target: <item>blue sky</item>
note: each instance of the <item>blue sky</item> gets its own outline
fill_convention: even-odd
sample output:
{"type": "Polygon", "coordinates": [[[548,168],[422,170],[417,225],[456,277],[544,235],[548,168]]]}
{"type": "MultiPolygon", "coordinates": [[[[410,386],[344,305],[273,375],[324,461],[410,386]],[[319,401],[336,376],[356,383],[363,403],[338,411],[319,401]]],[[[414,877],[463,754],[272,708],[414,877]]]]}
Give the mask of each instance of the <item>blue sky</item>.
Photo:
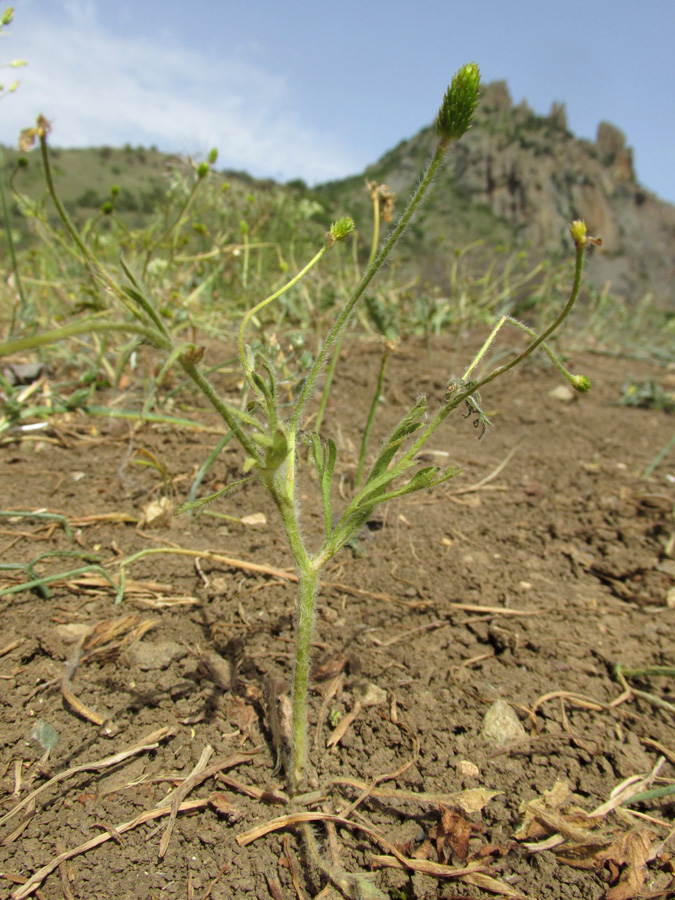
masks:
{"type": "MultiPolygon", "coordinates": [[[[622,129],[634,150],[638,181],[664,199],[675,202],[675,0],[444,0],[361,0],[281,2],[190,0],[14,0],[15,18],[0,44],[1,60],[27,59],[18,91],[1,102],[0,143],[13,146],[19,131],[42,113],[53,122],[52,142],[59,146],[156,145],[162,150],[200,156],[217,145],[220,165],[282,180],[300,177],[311,183],[357,173],[387,150],[432,121],[451,75],[465,62],[478,61],[485,81],[506,80],[515,103],[525,99],[537,113],[547,114],[553,101],[566,103],[569,128],[578,136],[594,139],[599,121],[609,121],[622,129]]],[[[6,71],[3,78],[7,84],[15,75],[6,71]]]]}

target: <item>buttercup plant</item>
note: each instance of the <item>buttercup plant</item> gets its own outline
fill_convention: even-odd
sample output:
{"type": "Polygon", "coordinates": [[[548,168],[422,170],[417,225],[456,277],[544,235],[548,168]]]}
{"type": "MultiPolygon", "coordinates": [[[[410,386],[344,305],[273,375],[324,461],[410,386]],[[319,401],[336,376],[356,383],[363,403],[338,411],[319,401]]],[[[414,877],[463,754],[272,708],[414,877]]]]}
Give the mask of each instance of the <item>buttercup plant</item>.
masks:
{"type": "Polygon", "coordinates": [[[436,120],[437,145],[433,157],[398,222],[374,256],[360,282],[339,311],[308,372],[299,375],[290,403],[286,386],[282,390],[273,355],[247,343],[246,329],[257,314],[296,284],[337,243],[352,233],[355,223],[344,217],[332,225],[321,248],[298,274],[247,312],[240,325],[237,341],[239,360],[250,400],[245,410],[222,398],[200,368],[205,348],[194,344],[178,344],[141,282],[122,259],[125,283],[116,282],[80,238],[54,191],[47,151],[48,124],[43,118],[27,136],[39,138],[49,189],[62,220],[91,275],[105,291],[119,299],[135,320],[120,322],[97,316],[37,337],[13,340],[0,347],[2,355],[88,332],[126,331],[165,352],[171,361],[180,365],[222,418],[246,454],[243,478],[207,497],[183,503],[175,513],[192,510],[225,496],[247,481],[256,481],[268,491],[278,510],[297,570],[298,584],[295,659],[292,683],[291,743],[286,768],[289,792],[296,795],[303,785],[307,764],[307,717],[311,643],[320,576],[327,563],[356,536],[378,506],[390,500],[437,487],[457,475],[458,469],[418,465],[421,452],[454,409],[466,407],[484,431],[490,424],[480,407],[479,390],[523,361],[541,344],[576,390],[588,390],[588,379],[568,373],[545,343],[571,311],[579,293],[586,244],[593,241],[582,222],[573,223],[572,234],[576,250],[574,278],[569,298],[562,311],[540,335],[506,315],[499,321],[461,378],[449,376],[445,396],[432,414],[426,397],[420,394],[383,443],[371,465],[361,475],[353,497],[339,515],[333,515],[332,487],[337,457],[336,443],[314,431],[303,431],[308,405],[316,393],[320,377],[331,361],[354,312],[375,275],[391,253],[442,166],[450,146],[470,128],[479,99],[480,76],[478,66],[473,62],[459,69],[448,88],[436,120]],[[297,491],[297,467],[305,446],[309,451],[309,463],[316,470],[323,512],[323,534],[318,549],[310,550],[300,527],[300,507],[297,491]],[[509,322],[525,332],[530,339],[525,349],[508,362],[475,379],[471,377],[502,326],[509,322]]]}

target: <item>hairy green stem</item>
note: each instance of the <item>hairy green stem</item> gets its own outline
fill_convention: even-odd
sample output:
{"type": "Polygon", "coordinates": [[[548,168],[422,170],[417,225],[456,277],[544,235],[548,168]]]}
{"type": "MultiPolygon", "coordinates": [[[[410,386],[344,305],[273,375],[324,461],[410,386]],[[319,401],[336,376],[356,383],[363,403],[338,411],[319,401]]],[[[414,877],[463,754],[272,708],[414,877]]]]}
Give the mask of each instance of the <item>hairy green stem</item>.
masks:
{"type": "MultiPolygon", "coordinates": [[[[20,302],[19,313],[22,319],[23,319],[27,305],[20,273],[16,257],[11,221],[10,213],[7,201],[4,172],[4,155],[0,147],[0,195],[7,243],[10,256],[11,265],[20,302]]],[[[16,308],[14,308],[12,314],[10,326],[10,334],[14,332],[16,321],[16,308]]]]}
{"type": "Polygon", "coordinates": [[[390,353],[390,349],[385,347],[381,360],[376,389],[372,401],[364,431],[361,443],[357,468],[355,479],[355,490],[359,488],[361,484],[366,453],[369,439],[379,402],[382,395],[387,364],[390,353]]]}
{"type": "Polygon", "coordinates": [[[291,428],[295,431],[299,427],[306,403],[313,396],[316,382],[341,332],[345,329],[354,308],[366,289],[389,255],[422,201],[446,155],[450,142],[442,139],[438,144],[433,157],[420,183],[388,239],[348,300],[330,330],[304,385],[290,421],[291,428]]]}
{"type": "Polygon", "coordinates": [[[308,566],[305,570],[299,569],[295,666],[293,676],[292,699],[292,716],[291,733],[292,737],[291,760],[289,771],[291,793],[297,793],[304,777],[307,755],[307,717],[310,665],[310,651],[315,615],[315,603],[319,580],[319,573],[308,566]]]}
{"type": "MultiPolygon", "coordinates": [[[[221,398],[208,380],[199,370],[195,364],[187,361],[182,355],[179,360],[184,370],[216,410],[240,443],[245,452],[260,465],[262,465],[262,458],[258,449],[241,426],[240,422],[243,417],[242,413],[221,398]]],[[[258,428],[260,424],[247,415],[244,420],[251,420],[248,424],[254,423],[258,428]]]]}
{"type": "Polygon", "coordinates": [[[4,356],[67,339],[82,334],[108,333],[115,332],[139,335],[150,343],[163,349],[169,349],[165,342],[155,329],[134,323],[113,322],[85,320],[80,322],[40,334],[8,341],[0,345],[0,356],[4,356]]]}
{"type": "Polygon", "coordinates": [[[331,388],[341,349],[342,344],[346,331],[343,331],[338,337],[335,343],[334,350],[326,370],[326,375],[318,407],[314,428],[317,434],[320,434],[327,404],[330,394],[331,388]]]}
{"type": "Polygon", "coordinates": [[[301,280],[314,265],[320,260],[327,250],[329,245],[326,243],[304,268],[289,281],[276,291],[248,311],[243,318],[238,333],[238,347],[240,363],[243,371],[251,387],[255,388],[251,381],[246,358],[244,340],[244,332],[247,325],[251,318],[273,301],[281,296],[301,280]]]}
{"type": "MultiPolygon", "coordinates": [[[[575,275],[569,298],[562,311],[548,328],[519,354],[507,363],[498,367],[477,382],[472,383],[466,390],[458,392],[451,400],[441,405],[436,414],[400,460],[399,465],[409,465],[419,453],[452,410],[456,408],[485,385],[502,375],[523,361],[553,333],[570,313],[577,299],[581,283],[584,259],[584,246],[576,246],[575,275]]],[[[484,355],[494,338],[498,329],[494,329],[464,374],[465,381],[478,362],[484,355]]]]}

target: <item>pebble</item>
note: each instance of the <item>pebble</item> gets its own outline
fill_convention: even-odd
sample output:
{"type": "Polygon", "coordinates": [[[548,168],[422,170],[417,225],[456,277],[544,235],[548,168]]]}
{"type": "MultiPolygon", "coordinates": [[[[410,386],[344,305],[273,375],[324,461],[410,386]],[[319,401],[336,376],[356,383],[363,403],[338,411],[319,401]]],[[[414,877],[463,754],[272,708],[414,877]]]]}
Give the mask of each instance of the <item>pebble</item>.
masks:
{"type": "Polygon", "coordinates": [[[527,737],[527,733],[510,704],[502,699],[497,699],[489,708],[484,717],[481,733],[484,739],[499,747],[527,737]]]}
{"type": "Polygon", "coordinates": [[[547,393],[548,395],[554,399],[568,403],[575,399],[576,393],[573,388],[572,388],[567,385],[559,385],[547,393]]]}
{"type": "Polygon", "coordinates": [[[142,671],[147,671],[167,668],[174,660],[183,658],[188,652],[184,646],[176,642],[171,641],[153,642],[138,642],[129,647],[126,652],[127,659],[133,665],[137,665],[142,671]]]}
{"type": "Polygon", "coordinates": [[[456,770],[459,777],[466,778],[477,778],[479,774],[479,768],[472,762],[468,760],[460,760],[456,765],[456,770]]]}

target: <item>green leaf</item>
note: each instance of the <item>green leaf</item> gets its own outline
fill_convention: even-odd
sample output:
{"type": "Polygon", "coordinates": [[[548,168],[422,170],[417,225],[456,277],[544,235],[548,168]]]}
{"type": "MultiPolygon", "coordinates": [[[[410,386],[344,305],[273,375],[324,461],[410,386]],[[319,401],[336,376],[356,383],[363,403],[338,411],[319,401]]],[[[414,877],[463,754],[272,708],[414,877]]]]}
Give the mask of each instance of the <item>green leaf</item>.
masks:
{"type": "Polygon", "coordinates": [[[440,475],[437,467],[429,466],[418,471],[405,485],[388,492],[383,491],[356,504],[351,509],[355,513],[367,511],[369,516],[375,507],[390,500],[423,490],[428,490],[444,482],[457,475],[462,470],[452,467],[440,475]]]}
{"type": "Polygon", "coordinates": [[[265,464],[263,468],[267,471],[273,471],[279,467],[284,461],[288,454],[288,442],[285,434],[281,428],[277,428],[273,435],[267,433],[253,434],[250,439],[256,444],[265,448],[265,464]]]}
{"type": "Polygon", "coordinates": [[[192,510],[200,508],[208,504],[221,497],[227,496],[248,482],[255,480],[254,476],[249,476],[234,482],[232,482],[213,494],[192,501],[188,501],[175,508],[173,514],[176,515],[192,510]]]}
{"type": "Polygon", "coordinates": [[[371,470],[366,482],[366,486],[386,471],[391,461],[402,444],[408,437],[424,426],[421,420],[426,413],[427,405],[427,399],[425,395],[421,395],[412,408],[399,423],[384,444],[371,470]]]}

